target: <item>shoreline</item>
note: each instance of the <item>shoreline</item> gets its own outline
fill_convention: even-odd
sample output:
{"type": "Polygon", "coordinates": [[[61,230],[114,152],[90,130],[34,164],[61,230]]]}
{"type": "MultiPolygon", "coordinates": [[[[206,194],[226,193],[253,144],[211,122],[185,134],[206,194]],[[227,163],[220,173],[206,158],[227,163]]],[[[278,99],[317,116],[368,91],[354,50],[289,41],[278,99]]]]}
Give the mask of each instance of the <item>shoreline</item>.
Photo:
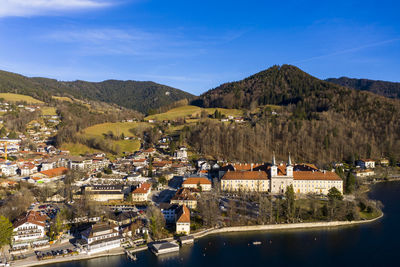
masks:
{"type": "Polygon", "coordinates": [[[314,229],[323,228],[336,228],[346,226],[353,226],[365,224],[374,222],[380,219],[384,216],[383,212],[377,217],[369,220],[347,221],[316,222],[300,223],[263,225],[243,226],[227,227],[215,229],[207,230],[192,235],[196,238],[194,239],[205,237],[209,235],[217,234],[232,233],[246,232],[265,231],[288,230],[314,229]]]}
{"type": "MultiPolygon", "coordinates": [[[[244,226],[226,227],[214,229],[209,229],[196,233],[192,234],[196,240],[204,237],[215,234],[234,233],[246,232],[265,231],[293,230],[331,228],[339,228],[345,226],[353,226],[371,223],[377,221],[383,217],[384,213],[383,212],[377,217],[369,220],[347,221],[318,222],[284,224],[262,225],[244,226]]],[[[88,260],[101,257],[125,255],[125,250],[119,248],[113,250],[113,251],[91,255],[85,255],[81,254],[75,257],[70,257],[46,260],[44,261],[38,261],[27,263],[21,262],[13,263],[12,266],[44,266],[52,264],[67,262],[88,260]]],[[[149,249],[146,245],[145,247],[130,250],[133,254],[142,251],[149,249]]],[[[166,238],[158,241],[170,241],[172,238],[166,238]]]]}

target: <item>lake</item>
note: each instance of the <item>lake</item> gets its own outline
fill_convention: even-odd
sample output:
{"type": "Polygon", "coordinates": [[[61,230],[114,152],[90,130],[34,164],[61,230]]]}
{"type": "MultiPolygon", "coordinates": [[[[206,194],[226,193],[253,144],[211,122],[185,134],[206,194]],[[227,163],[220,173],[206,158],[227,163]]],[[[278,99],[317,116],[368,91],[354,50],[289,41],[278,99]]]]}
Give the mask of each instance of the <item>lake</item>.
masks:
{"type": "Polygon", "coordinates": [[[123,256],[116,256],[93,259],[85,261],[46,265],[54,267],[89,267],[112,266],[118,267],[137,266],[189,266],[194,267],[217,266],[327,266],[400,266],[399,259],[397,253],[400,253],[400,233],[399,229],[400,219],[400,182],[389,182],[375,185],[370,193],[370,198],[383,201],[385,216],[378,221],[370,224],[330,229],[280,231],[270,232],[230,233],[210,236],[197,240],[193,245],[182,248],[179,253],[158,258],[148,251],[144,251],[137,254],[138,259],[135,263],[123,256]],[[252,241],[262,241],[261,245],[253,246],[252,241]]]}

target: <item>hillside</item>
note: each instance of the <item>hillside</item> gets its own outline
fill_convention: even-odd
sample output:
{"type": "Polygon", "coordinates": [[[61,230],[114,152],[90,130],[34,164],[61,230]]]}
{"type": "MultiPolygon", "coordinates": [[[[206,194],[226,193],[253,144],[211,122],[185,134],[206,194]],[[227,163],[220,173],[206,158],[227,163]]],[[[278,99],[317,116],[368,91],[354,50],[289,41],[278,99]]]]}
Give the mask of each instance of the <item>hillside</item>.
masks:
{"type": "Polygon", "coordinates": [[[151,115],[144,118],[146,120],[173,120],[181,118],[193,118],[200,117],[203,110],[209,115],[213,114],[217,109],[222,115],[229,116],[234,116],[234,117],[243,115],[243,111],[236,109],[213,108],[201,108],[196,106],[190,105],[180,106],[182,107],[173,108],[163,113],[151,115]]]}
{"type": "Polygon", "coordinates": [[[72,97],[83,100],[94,100],[116,105],[146,113],[152,109],[156,109],[162,106],[169,105],[181,99],[192,99],[194,96],[178,89],[152,82],[130,81],[109,80],[101,82],[89,82],[81,81],[65,82],[44,78],[30,78],[17,74],[4,71],[0,71],[0,92],[9,93],[17,93],[31,96],[45,102],[51,101],[52,96],[72,97]]]}
{"type": "Polygon", "coordinates": [[[294,66],[275,66],[237,82],[226,83],[201,95],[194,103],[204,107],[237,108],[247,109],[253,111],[246,117],[249,123],[228,125],[209,121],[197,125],[191,128],[188,140],[192,147],[204,154],[212,155],[220,159],[260,162],[270,160],[274,150],[280,158],[285,158],[290,151],[297,160],[324,163],[340,160],[348,160],[360,157],[400,157],[400,101],[383,97],[369,92],[355,90],[317,79],[294,66]],[[282,109],[274,113],[267,105],[280,105],[282,109]]]}
{"type": "Polygon", "coordinates": [[[369,91],[386,97],[393,98],[400,98],[400,83],[391,82],[376,80],[362,79],[358,79],[343,77],[339,78],[330,78],[325,80],[332,83],[333,83],[350,88],[365,91],[369,91]]]}

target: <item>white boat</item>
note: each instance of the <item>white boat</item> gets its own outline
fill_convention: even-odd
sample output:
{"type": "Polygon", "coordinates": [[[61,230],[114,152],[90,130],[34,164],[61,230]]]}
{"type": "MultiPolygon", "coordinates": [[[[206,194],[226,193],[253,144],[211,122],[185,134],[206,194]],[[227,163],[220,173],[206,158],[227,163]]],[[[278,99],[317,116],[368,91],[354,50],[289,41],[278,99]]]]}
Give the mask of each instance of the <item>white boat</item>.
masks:
{"type": "Polygon", "coordinates": [[[253,245],[260,245],[263,243],[260,241],[255,241],[254,240],[253,245]]]}

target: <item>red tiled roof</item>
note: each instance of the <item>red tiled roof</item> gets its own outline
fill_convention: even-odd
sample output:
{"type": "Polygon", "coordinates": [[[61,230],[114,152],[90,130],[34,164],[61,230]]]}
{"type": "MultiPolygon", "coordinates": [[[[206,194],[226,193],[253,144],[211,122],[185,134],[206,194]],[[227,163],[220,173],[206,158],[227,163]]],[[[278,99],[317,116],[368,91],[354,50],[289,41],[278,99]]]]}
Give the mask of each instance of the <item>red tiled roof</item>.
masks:
{"type": "Polygon", "coordinates": [[[211,185],[211,180],[210,182],[207,178],[201,177],[189,177],[191,178],[187,178],[183,183],[183,185],[190,184],[194,184],[196,185],[200,183],[201,184],[207,184],[211,185]]]}
{"type": "Polygon", "coordinates": [[[179,210],[178,213],[178,217],[177,222],[182,223],[190,223],[190,210],[185,206],[187,205],[182,205],[179,210]]]}
{"type": "Polygon", "coordinates": [[[151,184],[147,183],[144,183],[140,184],[133,192],[132,190],[132,194],[144,194],[148,193],[151,187],[151,184]]]}
{"type": "Polygon", "coordinates": [[[44,216],[39,213],[40,212],[33,211],[31,211],[22,216],[13,224],[14,228],[16,228],[23,224],[27,222],[34,224],[39,225],[44,227],[47,219],[47,216],[44,216]]]}
{"type": "Polygon", "coordinates": [[[225,173],[225,175],[221,178],[224,180],[264,180],[268,179],[267,173],[263,171],[229,171],[225,173]]]}
{"type": "Polygon", "coordinates": [[[196,199],[192,192],[189,188],[180,188],[176,193],[171,199],[172,200],[196,200],[196,199]]]}
{"type": "Polygon", "coordinates": [[[325,171],[327,172],[313,171],[295,171],[293,172],[294,180],[333,180],[342,181],[342,180],[335,172],[325,171]]]}
{"type": "Polygon", "coordinates": [[[56,177],[67,173],[68,171],[68,169],[64,167],[60,167],[52,169],[51,169],[44,171],[39,172],[49,177],[50,178],[56,177]]]}

